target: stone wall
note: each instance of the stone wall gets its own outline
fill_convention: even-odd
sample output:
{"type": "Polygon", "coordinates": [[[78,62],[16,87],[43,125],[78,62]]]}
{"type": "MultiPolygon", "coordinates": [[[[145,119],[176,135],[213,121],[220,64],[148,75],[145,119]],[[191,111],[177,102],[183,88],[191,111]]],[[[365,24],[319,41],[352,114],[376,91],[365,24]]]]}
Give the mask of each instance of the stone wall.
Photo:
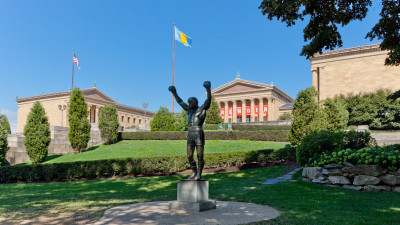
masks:
{"type": "MultiPolygon", "coordinates": [[[[55,126],[50,126],[51,137],[51,141],[48,150],[48,155],[62,154],[75,153],[71,146],[68,136],[69,128],[65,127],[55,126]]],[[[10,148],[6,155],[6,160],[12,165],[25,162],[30,161],[28,156],[25,150],[24,141],[25,136],[22,134],[13,134],[8,136],[8,144],[10,148]]],[[[102,142],[99,129],[97,124],[91,124],[91,135],[87,146],[97,146],[103,143],[102,142]]]]}
{"type": "Polygon", "coordinates": [[[307,167],[303,169],[302,175],[305,180],[309,180],[314,183],[334,186],[338,186],[359,191],[370,191],[389,192],[391,191],[400,192],[400,169],[395,172],[386,172],[378,165],[363,165],[355,166],[350,163],[342,163],[345,165],[333,164],[329,164],[322,167],[307,167]]]}

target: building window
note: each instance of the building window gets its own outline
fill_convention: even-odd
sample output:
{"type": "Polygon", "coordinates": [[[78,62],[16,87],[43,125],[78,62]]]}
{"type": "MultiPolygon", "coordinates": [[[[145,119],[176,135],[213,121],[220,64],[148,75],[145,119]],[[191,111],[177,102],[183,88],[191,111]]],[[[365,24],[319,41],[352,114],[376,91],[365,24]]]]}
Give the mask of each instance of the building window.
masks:
{"type": "Polygon", "coordinates": [[[139,124],[141,124],[141,119],[139,119],[139,124]]]}
{"type": "Polygon", "coordinates": [[[130,121],[130,117],[128,117],[127,120],[128,124],[130,121]]]}
{"type": "Polygon", "coordinates": [[[121,130],[122,131],[124,131],[124,127],[122,125],[121,130]]]}
{"type": "Polygon", "coordinates": [[[133,124],[137,123],[136,122],[136,118],[133,118],[133,124]]]}
{"type": "Polygon", "coordinates": [[[121,122],[124,122],[124,116],[121,116],[121,122]]]}

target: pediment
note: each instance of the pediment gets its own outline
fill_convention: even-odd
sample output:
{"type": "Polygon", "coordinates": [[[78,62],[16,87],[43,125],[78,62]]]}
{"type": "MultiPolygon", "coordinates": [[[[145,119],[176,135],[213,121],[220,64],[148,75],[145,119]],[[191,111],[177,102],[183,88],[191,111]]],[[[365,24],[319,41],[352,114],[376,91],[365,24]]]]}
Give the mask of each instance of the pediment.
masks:
{"type": "Polygon", "coordinates": [[[90,88],[92,89],[88,89],[82,90],[82,91],[84,95],[85,99],[90,99],[99,101],[104,102],[115,103],[115,100],[114,100],[103,93],[97,89],[95,88],[90,88]]]}
{"type": "Polygon", "coordinates": [[[236,80],[230,82],[213,90],[212,93],[215,94],[220,94],[233,93],[251,91],[268,88],[270,88],[270,86],[265,84],[254,82],[244,80],[240,79],[236,79],[236,80]]]}

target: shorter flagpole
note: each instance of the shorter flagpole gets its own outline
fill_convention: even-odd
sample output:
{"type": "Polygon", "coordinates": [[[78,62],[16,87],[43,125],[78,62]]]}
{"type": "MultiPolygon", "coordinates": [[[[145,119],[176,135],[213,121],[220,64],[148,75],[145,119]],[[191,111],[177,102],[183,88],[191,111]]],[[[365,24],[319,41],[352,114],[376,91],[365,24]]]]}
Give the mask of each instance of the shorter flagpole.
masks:
{"type": "Polygon", "coordinates": [[[72,49],[72,80],[71,91],[73,91],[73,85],[74,71],[74,58],[73,60],[74,56],[74,49],[72,49]]]}
{"type": "MultiPolygon", "coordinates": [[[[172,86],[174,86],[174,60],[175,44],[175,24],[173,24],[173,57],[172,72],[172,86]]],[[[174,96],[172,93],[172,114],[174,114],[174,96]]]]}

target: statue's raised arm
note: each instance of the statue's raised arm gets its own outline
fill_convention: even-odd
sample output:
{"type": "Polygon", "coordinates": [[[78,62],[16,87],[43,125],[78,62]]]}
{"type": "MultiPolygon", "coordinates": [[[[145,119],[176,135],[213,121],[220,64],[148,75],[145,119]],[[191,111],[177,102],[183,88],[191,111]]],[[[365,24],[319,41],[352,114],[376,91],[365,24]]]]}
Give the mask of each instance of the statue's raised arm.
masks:
{"type": "Polygon", "coordinates": [[[170,86],[168,89],[174,96],[178,104],[186,111],[188,111],[189,108],[187,104],[182,101],[182,99],[178,96],[175,86],[170,86]]]}
{"type": "Polygon", "coordinates": [[[209,81],[205,81],[203,85],[206,88],[207,92],[207,98],[202,107],[201,108],[205,110],[208,110],[211,104],[212,97],[211,96],[211,82],[209,81]]]}

